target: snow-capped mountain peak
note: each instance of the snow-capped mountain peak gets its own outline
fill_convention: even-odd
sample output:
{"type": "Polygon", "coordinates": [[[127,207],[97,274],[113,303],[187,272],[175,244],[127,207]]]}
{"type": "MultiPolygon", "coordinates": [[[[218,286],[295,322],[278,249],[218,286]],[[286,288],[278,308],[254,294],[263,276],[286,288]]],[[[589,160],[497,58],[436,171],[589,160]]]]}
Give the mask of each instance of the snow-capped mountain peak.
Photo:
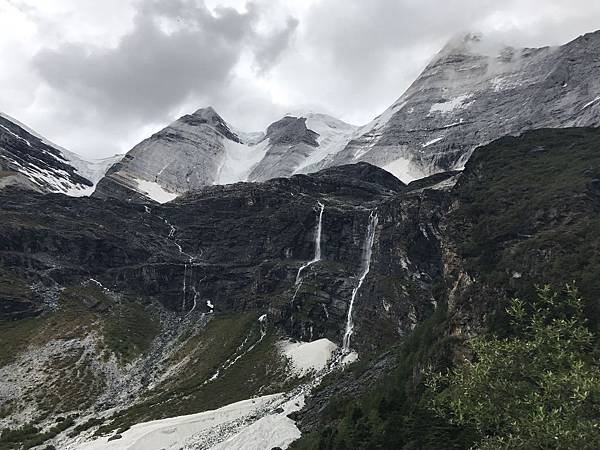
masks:
{"type": "Polygon", "coordinates": [[[115,163],[122,155],[96,160],[85,160],[77,155],[53,143],[24,124],[4,113],[0,113],[0,168],[2,172],[0,179],[0,188],[10,185],[16,185],[42,192],[53,192],[62,193],[73,196],[82,196],[89,195],[93,192],[95,184],[103,177],[108,167],[115,163]]]}

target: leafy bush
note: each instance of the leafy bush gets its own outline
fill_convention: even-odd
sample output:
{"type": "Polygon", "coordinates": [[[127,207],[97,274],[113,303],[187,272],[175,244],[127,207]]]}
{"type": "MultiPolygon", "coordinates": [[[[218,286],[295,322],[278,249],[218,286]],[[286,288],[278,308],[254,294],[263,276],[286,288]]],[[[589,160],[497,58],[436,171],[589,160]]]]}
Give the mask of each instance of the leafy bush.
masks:
{"type": "Polygon", "coordinates": [[[514,335],[503,339],[485,336],[472,339],[468,344],[473,356],[458,367],[443,374],[432,374],[426,383],[436,394],[432,402],[433,408],[438,415],[458,425],[474,427],[481,435],[480,449],[600,449],[600,366],[598,350],[594,348],[594,336],[587,326],[583,313],[583,304],[574,287],[568,285],[564,292],[557,293],[548,286],[538,289],[538,298],[530,306],[518,299],[513,300],[507,312],[511,319],[514,335]]]}

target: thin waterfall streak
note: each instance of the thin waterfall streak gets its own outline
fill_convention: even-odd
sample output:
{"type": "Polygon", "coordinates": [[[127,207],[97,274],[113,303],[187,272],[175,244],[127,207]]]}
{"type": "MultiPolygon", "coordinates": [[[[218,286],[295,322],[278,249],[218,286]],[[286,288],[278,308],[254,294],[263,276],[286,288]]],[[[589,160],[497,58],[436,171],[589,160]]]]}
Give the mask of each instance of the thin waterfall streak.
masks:
{"type": "Polygon", "coordinates": [[[363,254],[361,273],[357,284],[352,292],[351,299],[348,310],[345,333],[343,338],[342,351],[344,353],[349,353],[350,349],[350,340],[354,330],[353,314],[354,304],[358,293],[370,270],[373,242],[374,244],[375,233],[378,222],[378,217],[375,211],[372,211],[369,217],[369,221],[363,254]]]}
{"type": "Polygon", "coordinates": [[[188,264],[184,264],[183,286],[182,293],[182,312],[185,311],[186,301],[186,285],[188,268],[188,264]]]}
{"type": "MultiPolygon", "coordinates": [[[[197,305],[197,301],[200,296],[200,294],[198,291],[196,286],[192,286],[192,290],[194,294],[193,299],[193,303],[192,307],[188,313],[187,312],[186,316],[189,315],[196,309],[197,305]]],[[[198,288],[206,278],[206,276],[205,275],[198,283],[198,288]]]]}
{"type": "Polygon", "coordinates": [[[301,281],[300,283],[297,284],[296,287],[295,291],[292,297],[291,302],[292,303],[294,302],[299,291],[302,285],[301,281]]]}
{"type": "Polygon", "coordinates": [[[298,285],[301,281],[301,275],[304,269],[308,268],[315,263],[321,260],[321,246],[322,224],[322,220],[324,209],[324,204],[318,201],[319,211],[319,215],[317,225],[315,232],[315,251],[313,259],[301,266],[298,271],[296,277],[295,284],[298,285]]]}

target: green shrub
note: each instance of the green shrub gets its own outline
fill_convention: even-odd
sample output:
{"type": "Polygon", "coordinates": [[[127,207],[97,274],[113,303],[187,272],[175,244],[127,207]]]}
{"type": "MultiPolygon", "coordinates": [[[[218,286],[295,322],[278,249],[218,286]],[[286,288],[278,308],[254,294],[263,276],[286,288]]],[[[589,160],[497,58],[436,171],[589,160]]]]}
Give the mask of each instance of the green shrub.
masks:
{"type": "Polygon", "coordinates": [[[507,312],[511,318],[514,335],[503,339],[485,336],[472,339],[468,344],[473,357],[448,373],[431,375],[427,383],[436,394],[432,402],[433,408],[438,415],[458,425],[474,427],[482,437],[477,449],[600,449],[600,364],[592,332],[587,328],[583,313],[583,303],[572,286],[567,286],[564,292],[557,293],[547,286],[538,290],[538,298],[531,306],[515,298],[507,312]]]}

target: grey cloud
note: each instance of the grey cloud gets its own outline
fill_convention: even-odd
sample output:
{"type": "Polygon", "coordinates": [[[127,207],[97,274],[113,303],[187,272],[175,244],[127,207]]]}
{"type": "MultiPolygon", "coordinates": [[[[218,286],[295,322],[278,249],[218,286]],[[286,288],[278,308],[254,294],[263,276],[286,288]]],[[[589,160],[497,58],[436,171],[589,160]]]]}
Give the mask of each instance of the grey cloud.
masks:
{"type": "Polygon", "coordinates": [[[465,31],[480,31],[514,45],[545,45],[565,42],[584,32],[600,27],[600,2],[592,0],[508,0],[501,2],[494,0],[369,0],[330,0],[315,3],[303,21],[301,41],[310,57],[283,62],[286,78],[295,77],[298,88],[313,92],[314,97],[349,120],[365,121],[379,113],[404,91],[431,58],[453,35],[465,31]]]}
{"type": "MultiPolygon", "coordinates": [[[[28,114],[56,141],[81,153],[103,155],[127,149],[148,131],[160,128],[180,114],[210,104],[239,128],[262,128],[281,113],[300,106],[324,110],[352,123],[363,123],[380,113],[395,100],[450,37],[462,31],[492,32],[509,44],[534,46],[563,43],[583,33],[600,27],[600,2],[593,0],[448,0],[326,0],[312,3],[309,9],[289,7],[299,4],[280,0],[256,0],[246,5],[244,12],[220,6],[210,12],[202,0],[112,0],[108,3],[87,3],[104,14],[96,23],[90,15],[81,15],[96,27],[110,31],[111,24],[104,24],[107,14],[129,12],[120,16],[119,30],[126,29],[132,9],[135,14],[129,31],[108,48],[86,41],[64,42],[62,23],[70,25],[68,13],[58,18],[48,14],[32,0],[9,0],[18,3],[38,29],[37,39],[49,38],[51,47],[44,48],[30,61],[21,62],[20,67],[33,67],[28,81],[5,60],[0,67],[5,88],[2,100],[18,98],[23,107],[11,113],[27,122],[28,114]],[[303,10],[296,18],[289,12],[303,10]],[[235,71],[239,61],[243,70],[235,71]]],[[[81,0],[63,0],[79,11],[84,10],[81,0]]]]}
{"type": "Polygon", "coordinates": [[[241,42],[251,29],[252,15],[238,13],[232,10],[221,10],[217,17],[213,17],[207,9],[189,1],[179,0],[168,3],[170,10],[163,6],[165,2],[144,3],[136,15],[133,32],[126,34],[115,49],[96,48],[80,44],[67,44],[57,49],[44,49],[34,57],[33,64],[44,80],[56,89],[89,101],[90,107],[100,109],[117,116],[132,116],[149,121],[163,116],[187,97],[195,93],[204,93],[225,87],[229,73],[239,58],[241,42]],[[174,28],[167,33],[161,28],[160,19],[172,20],[174,28]]]}
{"type": "Polygon", "coordinates": [[[32,66],[44,82],[51,87],[59,101],[54,108],[58,117],[71,116],[70,126],[91,130],[85,152],[97,151],[106,152],[107,134],[114,136],[113,142],[122,141],[124,136],[137,136],[136,131],[149,124],[166,124],[181,112],[182,105],[192,105],[192,110],[210,104],[228,105],[238,101],[231,92],[233,71],[241,56],[247,51],[254,56],[258,70],[263,74],[276,62],[289,43],[297,24],[295,19],[290,18],[283,29],[273,32],[257,32],[257,25],[266,7],[249,2],[244,12],[220,6],[210,12],[202,0],[140,0],[135,4],[136,10],[132,29],[122,37],[114,48],[99,47],[88,43],[65,43],[54,48],[45,48],[38,52],[32,60],[32,66]]]}
{"type": "Polygon", "coordinates": [[[255,61],[259,73],[264,73],[270,69],[280,58],[284,52],[289,46],[299,24],[298,19],[289,17],[287,21],[286,26],[282,29],[260,39],[258,44],[254,53],[255,61]]]}

